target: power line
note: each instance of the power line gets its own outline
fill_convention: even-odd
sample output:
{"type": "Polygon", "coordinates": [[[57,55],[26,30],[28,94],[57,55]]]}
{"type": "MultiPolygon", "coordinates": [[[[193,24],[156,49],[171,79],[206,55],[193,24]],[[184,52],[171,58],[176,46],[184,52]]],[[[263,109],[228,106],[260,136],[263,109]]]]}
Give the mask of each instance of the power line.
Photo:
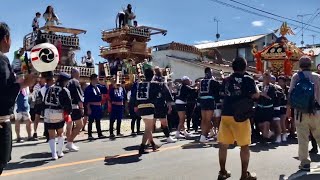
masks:
{"type": "MultiPolygon", "coordinates": [[[[248,7],[261,12],[274,16],[288,20],[298,23],[302,23],[294,19],[289,18],[282,16],[269,12],[265,11],[261,9],[256,8],[252,6],[250,6],[246,4],[233,0],[228,0],[238,4],[248,7]]],[[[313,27],[319,29],[320,29],[320,27],[315,26],[308,24],[304,23],[302,24],[309,25],[311,27],[313,27]]]]}
{"type": "Polygon", "coordinates": [[[308,24],[311,23],[313,22],[318,15],[320,15],[320,12],[317,13],[317,11],[320,9],[317,9],[315,13],[314,12],[313,17],[310,17],[310,18],[307,23],[307,24],[306,24],[303,26],[304,27],[302,28],[298,31],[299,32],[295,34],[299,34],[302,30],[304,28],[305,29],[307,30],[308,26],[309,28],[308,24]]]}
{"type": "Polygon", "coordinates": [[[301,42],[302,47],[304,43],[304,28],[303,24],[304,26],[303,21],[305,16],[309,16],[313,14],[303,14],[301,15],[297,15],[297,17],[301,17],[301,23],[302,27],[301,28],[302,32],[301,37],[301,39],[302,37],[301,42]]]}
{"type": "MultiPolygon", "coordinates": [[[[280,22],[284,22],[281,20],[277,19],[273,17],[267,16],[262,14],[256,13],[258,12],[251,11],[247,9],[242,8],[234,5],[230,4],[217,0],[210,0],[210,1],[224,5],[228,7],[229,7],[240,10],[246,12],[250,14],[256,15],[262,17],[263,17],[274,20],[280,22]]],[[[298,25],[290,23],[287,23],[287,24],[297,28],[301,28],[298,25]]],[[[309,29],[307,30],[309,31],[320,34],[320,32],[318,31],[313,30],[309,29]]]]}
{"type": "MultiPolygon", "coordinates": [[[[315,20],[318,15],[320,15],[320,12],[318,12],[319,8],[318,8],[309,19],[307,22],[307,24],[311,23],[315,20]]],[[[296,33],[295,40],[297,40],[298,36],[300,33],[301,32],[304,30],[302,29],[308,30],[308,25],[302,25],[302,28],[296,33]]],[[[300,34],[302,35],[302,33],[300,34]]]]}

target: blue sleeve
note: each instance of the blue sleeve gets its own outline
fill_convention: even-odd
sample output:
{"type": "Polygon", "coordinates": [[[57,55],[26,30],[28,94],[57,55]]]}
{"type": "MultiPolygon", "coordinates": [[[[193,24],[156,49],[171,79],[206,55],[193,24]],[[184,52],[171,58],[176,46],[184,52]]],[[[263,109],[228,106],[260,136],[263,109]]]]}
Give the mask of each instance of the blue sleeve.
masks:
{"type": "Polygon", "coordinates": [[[114,101],[115,100],[114,93],[114,88],[111,88],[109,92],[109,96],[111,101],[114,101]]]}
{"type": "Polygon", "coordinates": [[[90,95],[91,97],[91,88],[87,87],[84,92],[84,102],[86,103],[90,102],[91,98],[90,95]]]}
{"type": "Polygon", "coordinates": [[[98,85],[99,90],[100,88],[101,94],[107,94],[107,87],[104,85],[98,85]]]}
{"type": "Polygon", "coordinates": [[[133,84],[133,85],[131,89],[131,93],[130,98],[131,99],[136,96],[137,87],[137,83],[133,84]]]}
{"type": "Polygon", "coordinates": [[[127,95],[127,91],[123,88],[123,91],[124,101],[128,101],[127,95]]]}

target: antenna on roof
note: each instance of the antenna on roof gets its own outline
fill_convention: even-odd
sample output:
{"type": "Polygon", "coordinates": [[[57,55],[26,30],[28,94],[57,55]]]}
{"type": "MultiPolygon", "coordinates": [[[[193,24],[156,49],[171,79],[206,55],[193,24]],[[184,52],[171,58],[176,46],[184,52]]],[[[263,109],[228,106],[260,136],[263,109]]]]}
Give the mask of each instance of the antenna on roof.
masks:
{"type": "Polygon", "coordinates": [[[220,37],[219,30],[219,24],[220,20],[218,20],[215,16],[214,21],[215,23],[216,21],[217,27],[216,40],[218,42],[220,37]]]}

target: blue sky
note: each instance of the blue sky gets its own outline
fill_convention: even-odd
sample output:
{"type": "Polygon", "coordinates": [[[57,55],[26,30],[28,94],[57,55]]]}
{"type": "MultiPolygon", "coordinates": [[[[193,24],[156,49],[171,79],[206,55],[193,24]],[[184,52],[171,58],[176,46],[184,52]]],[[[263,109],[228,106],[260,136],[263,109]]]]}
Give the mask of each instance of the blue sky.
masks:
{"type": "MultiPolygon", "coordinates": [[[[31,24],[33,17],[37,11],[44,13],[45,9],[48,5],[54,6],[55,10],[62,22],[64,27],[69,27],[87,30],[86,34],[80,35],[81,45],[81,49],[77,54],[78,60],[88,50],[92,51],[97,62],[102,60],[98,55],[100,46],[108,45],[101,40],[101,30],[115,28],[115,14],[129,3],[133,4],[133,9],[136,13],[139,24],[163,28],[168,30],[167,36],[157,35],[153,37],[149,45],[155,45],[162,44],[174,41],[189,44],[194,44],[206,41],[215,41],[216,25],[213,20],[215,16],[221,21],[219,25],[219,32],[221,35],[221,40],[245,36],[268,33],[273,29],[279,28],[282,23],[254,15],[215,3],[209,0],[106,0],[89,0],[91,1],[80,0],[1,0],[0,13],[0,21],[4,21],[8,23],[11,28],[12,40],[12,47],[9,56],[12,61],[13,51],[22,46],[22,42],[24,35],[32,31],[31,24]]],[[[249,5],[284,16],[298,20],[297,15],[302,14],[314,13],[320,6],[319,0],[293,0],[289,1],[285,0],[281,1],[277,0],[238,0],[249,5]]],[[[312,44],[312,34],[316,35],[315,42],[320,44],[320,34],[307,31],[305,33],[305,44],[312,44]]],[[[287,38],[299,44],[301,40],[301,34],[287,38]]],[[[313,21],[313,25],[320,26],[320,15],[313,21]]],[[[45,24],[43,18],[41,18],[41,25],[45,24]]],[[[224,2],[230,2],[226,0],[224,2]]]]}

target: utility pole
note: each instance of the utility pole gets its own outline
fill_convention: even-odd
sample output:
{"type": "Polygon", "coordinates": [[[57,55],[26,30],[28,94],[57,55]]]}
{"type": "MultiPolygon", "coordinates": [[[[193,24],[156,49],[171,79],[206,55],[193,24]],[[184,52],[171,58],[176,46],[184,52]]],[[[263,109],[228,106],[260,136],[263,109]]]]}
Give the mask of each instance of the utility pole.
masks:
{"type": "Polygon", "coordinates": [[[303,47],[304,43],[304,24],[303,20],[305,16],[313,15],[311,14],[300,14],[302,15],[297,15],[298,18],[301,18],[301,22],[302,28],[301,26],[302,30],[302,33],[301,38],[302,36],[301,44],[303,47]]]}
{"type": "Polygon", "coordinates": [[[218,42],[220,37],[219,30],[219,24],[220,20],[218,20],[215,16],[214,21],[215,22],[216,22],[217,33],[216,34],[216,41],[218,42]]]}
{"type": "Polygon", "coordinates": [[[314,41],[314,40],[316,36],[317,35],[311,35],[313,39],[313,45],[312,43],[313,47],[315,46],[314,41]]]}

